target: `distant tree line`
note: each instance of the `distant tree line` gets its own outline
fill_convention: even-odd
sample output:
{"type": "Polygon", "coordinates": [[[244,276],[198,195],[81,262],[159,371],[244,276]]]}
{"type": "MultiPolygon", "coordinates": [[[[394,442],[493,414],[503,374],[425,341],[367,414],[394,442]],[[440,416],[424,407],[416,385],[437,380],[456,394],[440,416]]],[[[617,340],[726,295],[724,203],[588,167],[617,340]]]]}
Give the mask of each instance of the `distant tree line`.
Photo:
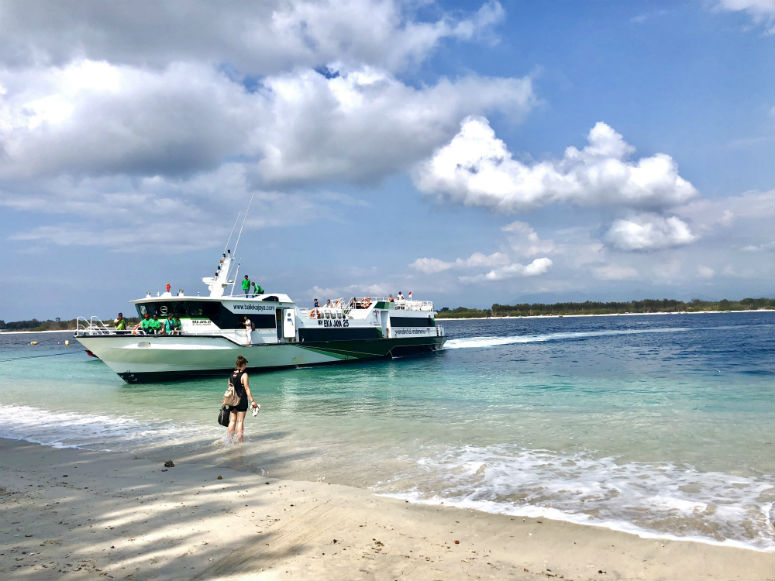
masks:
{"type": "MultiPolygon", "coordinates": [[[[621,302],[604,302],[588,301],[581,303],[570,302],[549,304],[540,303],[509,305],[493,304],[490,309],[479,309],[460,307],[452,309],[445,307],[438,312],[438,318],[470,318],[556,315],[629,314],[715,311],[746,311],[767,309],[775,310],[775,299],[761,298],[745,298],[738,301],[723,299],[719,301],[702,301],[698,299],[686,302],[669,299],[647,299],[639,301],[621,302]]],[[[63,330],[71,330],[76,328],[76,319],[62,320],[31,320],[7,322],[0,320],[0,331],[31,331],[35,332],[63,330]]],[[[133,325],[139,322],[139,318],[127,318],[128,325],[133,325]]],[[[106,324],[112,324],[112,319],[105,320],[106,324]]]]}
{"type": "MultiPolygon", "coordinates": [[[[29,320],[6,322],[0,319],[0,331],[28,331],[33,332],[74,330],[76,327],[76,319],[62,320],[58,319],[41,321],[34,318],[29,320]]],[[[137,323],[139,319],[127,318],[127,324],[132,325],[137,323]]],[[[112,325],[113,318],[104,321],[107,325],[112,325]]]]}
{"type": "Polygon", "coordinates": [[[714,311],[743,311],[769,309],[775,309],[775,299],[761,298],[745,298],[739,301],[730,301],[726,299],[718,301],[703,301],[696,299],[686,302],[669,299],[649,299],[625,302],[600,302],[594,301],[545,304],[540,303],[509,305],[493,304],[490,309],[475,309],[464,307],[451,308],[445,307],[439,311],[437,318],[521,317],[519,316],[621,314],[668,313],[714,311]]]}

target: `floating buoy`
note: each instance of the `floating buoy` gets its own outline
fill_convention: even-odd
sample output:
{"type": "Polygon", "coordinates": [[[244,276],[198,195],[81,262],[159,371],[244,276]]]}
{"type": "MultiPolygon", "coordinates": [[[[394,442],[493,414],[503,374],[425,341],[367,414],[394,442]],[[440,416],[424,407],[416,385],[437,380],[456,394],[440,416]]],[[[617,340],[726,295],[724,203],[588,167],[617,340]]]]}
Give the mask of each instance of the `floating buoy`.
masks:
{"type": "Polygon", "coordinates": [[[31,340],[30,345],[37,345],[38,343],[38,341],[32,341],[31,340]]]}
{"type": "Polygon", "coordinates": [[[65,340],[64,344],[66,345],[64,346],[69,346],[70,343],[69,340],[65,340]]]}

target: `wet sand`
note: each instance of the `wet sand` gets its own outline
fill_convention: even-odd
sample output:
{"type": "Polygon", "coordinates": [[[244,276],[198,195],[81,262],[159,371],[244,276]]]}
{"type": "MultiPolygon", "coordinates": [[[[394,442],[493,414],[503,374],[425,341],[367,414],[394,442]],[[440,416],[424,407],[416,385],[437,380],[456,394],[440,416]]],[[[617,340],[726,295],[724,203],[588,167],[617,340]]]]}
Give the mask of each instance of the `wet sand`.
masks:
{"type": "Polygon", "coordinates": [[[548,520],[504,516],[440,506],[423,506],[375,496],[366,490],[317,482],[279,480],[223,467],[224,455],[232,466],[238,466],[244,447],[213,448],[194,456],[172,459],[175,465],[166,468],[162,460],[105,452],[49,448],[23,442],[0,440],[0,575],[5,579],[236,579],[775,579],[775,554],[690,542],[645,539],[621,532],[548,520]]]}

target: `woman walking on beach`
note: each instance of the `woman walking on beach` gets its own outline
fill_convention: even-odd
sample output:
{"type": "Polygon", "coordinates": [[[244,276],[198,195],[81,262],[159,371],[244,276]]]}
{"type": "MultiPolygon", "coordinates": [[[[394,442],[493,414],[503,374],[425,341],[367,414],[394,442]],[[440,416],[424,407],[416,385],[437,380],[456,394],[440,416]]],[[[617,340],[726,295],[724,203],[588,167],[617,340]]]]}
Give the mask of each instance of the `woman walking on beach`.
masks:
{"type": "Polygon", "coordinates": [[[240,398],[239,402],[236,407],[231,408],[228,429],[229,440],[232,440],[236,429],[238,442],[243,442],[244,422],[248,406],[248,400],[253,408],[259,407],[251,394],[248,375],[246,371],[247,360],[241,355],[237,357],[235,368],[229,380],[234,387],[237,394],[240,398]]]}

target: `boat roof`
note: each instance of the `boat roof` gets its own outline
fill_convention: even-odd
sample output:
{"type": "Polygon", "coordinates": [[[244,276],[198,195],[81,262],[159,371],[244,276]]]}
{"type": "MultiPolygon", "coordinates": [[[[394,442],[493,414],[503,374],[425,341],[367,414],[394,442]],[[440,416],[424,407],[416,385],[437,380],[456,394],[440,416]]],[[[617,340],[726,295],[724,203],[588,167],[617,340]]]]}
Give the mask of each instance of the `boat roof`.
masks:
{"type": "Polygon", "coordinates": [[[256,302],[291,303],[295,303],[287,294],[279,293],[265,293],[256,297],[224,296],[217,297],[207,296],[195,296],[179,294],[173,294],[169,292],[165,292],[154,296],[147,294],[144,298],[131,300],[130,303],[135,304],[154,302],[182,302],[195,301],[218,302],[248,302],[252,303],[256,302]]]}

